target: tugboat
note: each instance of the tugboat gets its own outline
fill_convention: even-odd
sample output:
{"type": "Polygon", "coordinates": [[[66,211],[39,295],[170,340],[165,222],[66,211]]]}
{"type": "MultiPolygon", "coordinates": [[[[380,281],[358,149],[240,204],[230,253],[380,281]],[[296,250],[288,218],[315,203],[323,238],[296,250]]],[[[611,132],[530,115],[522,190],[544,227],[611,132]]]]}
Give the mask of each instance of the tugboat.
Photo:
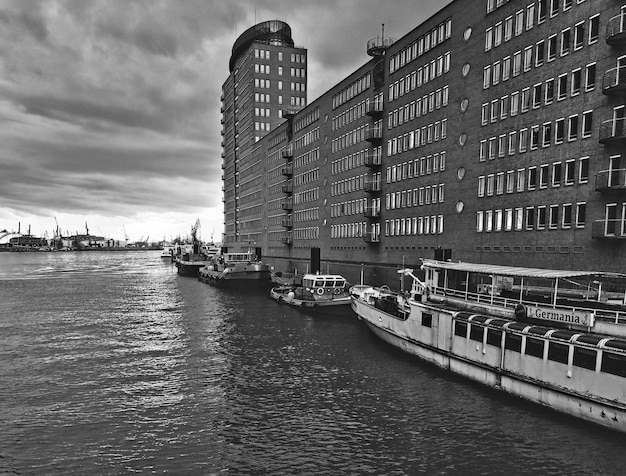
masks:
{"type": "Polygon", "coordinates": [[[344,310],[349,311],[351,302],[350,291],[350,286],[346,279],[340,275],[324,274],[305,274],[302,279],[302,286],[282,285],[271,289],[270,293],[270,297],[280,303],[285,303],[297,307],[315,310],[339,311],[344,310]]]}
{"type": "Polygon", "coordinates": [[[184,276],[197,277],[200,269],[212,263],[212,260],[202,252],[202,246],[197,236],[198,230],[200,226],[199,218],[191,229],[192,243],[190,249],[182,248],[180,254],[175,257],[175,262],[179,275],[184,276]]]}
{"type": "Polygon", "coordinates": [[[264,264],[262,261],[258,261],[252,252],[246,252],[242,253],[227,253],[215,255],[210,262],[199,270],[198,277],[200,281],[216,286],[269,286],[271,283],[271,271],[268,265],[264,264]]]}

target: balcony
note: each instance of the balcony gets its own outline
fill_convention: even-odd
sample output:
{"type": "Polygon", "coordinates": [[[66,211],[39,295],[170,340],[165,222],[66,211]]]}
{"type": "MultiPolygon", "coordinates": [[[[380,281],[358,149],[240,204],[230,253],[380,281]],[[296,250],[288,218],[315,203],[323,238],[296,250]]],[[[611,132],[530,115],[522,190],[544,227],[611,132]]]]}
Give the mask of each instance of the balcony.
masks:
{"type": "Polygon", "coordinates": [[[372,117],[380,117],[383,113],[383,101],[368,101],[366,108],[366,114],[372,117]]]}
{"type": "Polygon", "coordinates": [[[281,205],[281,209],[289,211],[293,210],[293,200],[289,199],[288,200],[284,200],[281,205]]]}
{"type": "Polygon", "coordinates": [[[293,166],[290,164],[286,165],[281,168],[281,174],[285,176],[291,177],[293,174],[293,166]]]}
{"type": "Polygon", "coordinates": [[[618,145],[626,141],[626,118],[617,118],[601,122],[599,134],[599,142],[606,145],[618,145]]]}
{"type": "Polygon", "coordinates": [[[380,241],[380,234],[378,233],[373,232],[369,231],[371,232],[366,232],[363,236],[363,238],[364,242],[369,243],[379,243],[380,241]]]}
{"type": "Polygon", "coordinates": [[[281,223],[284,228],[292,228],[293,226],[293,219],[291,215],[290,215],[283,217],[281,223]]]}
{"type": "Polygon", "coordinates": [[[371,127],[366,130],[366,135],[365,137],[366,141],[378,143],[378,142],[382,141],[382,128],[380,127],[371,127]]]}
{"type": "Polygon", "coordinates": [[[626,44],[626,12],[623,12],[618,15],[610,19],[607,24],[606,33],[606,43],[610,45],[622,45],[626,44]]]}
{"type": "Polygon", "coordinates": [[[283,150],[281,154],[283,159],[284,158],[290,161],[293,157],[293,148],[291,144],[284,149],[283,150]]]}
{"type": "Polygon", "coordinates": [[[381,182],[379,179],[375,180],[371,179],[366,179],[365,183],[364,184],[364,190],[369,193],[377,193],[381,191],[381,182]]]}
{"type": "Polygon", "coordinates": [[[283,184],[281,188],[282,192],[283,193],[288,194],[292,194],[293,192],[293,185],[290,181],[289,183],[283,184]]]}
{"type": "Polygon", "coordinates": [[[380,209],[379,207],[375,207],[369,206],[365,208],[364,212],[364,216],[368,218],[379,218],[381,214],[380,209]]]}
{"type": "Polygon", "coordinates": [[[382,154],[381,154],[377,152],[368,152],[367,156],[366,156],[364,165],[371,168],[378,167],[382,165],[382,154]]]}
{"type": "Polygon", "coordinates": [[[603,220],[597,220],[592,223],[592,238],[596,239],[617,240],[622,240],[626,239],[626,221],[619,219],[607,219],[603,220]]]}
{"type": "Polygon", "coordinates": [[[612,170],[605,170],[601,171],[596,175],[595,188],[596,191],[603,191],[622,190],[626,189],[626,169],[616,169],[612,170]]]}
{"type": "Polygon", "coordinates": [[[387,49],[394,43],[396,42],[396,39],[394,38],[382,36],[378,36],[367,41],[367,54],[373,57],[382,56],[387,49]]]}
{"type": "Polygon", "coordinates": [[[609,96],[616,95],[621,96],[626,93],[626,66],[620,66],[608,70],[604,73],[602,82],[603,88],[602,90],[604,94],[609,96]]]}
{"type": "Polygon", "coordinates": [[[282,242],[287,245],[291,245],[293,244],[293,240],[292,235],[293,234],[289,233],[287,235],[282,238],[282,242]]]}

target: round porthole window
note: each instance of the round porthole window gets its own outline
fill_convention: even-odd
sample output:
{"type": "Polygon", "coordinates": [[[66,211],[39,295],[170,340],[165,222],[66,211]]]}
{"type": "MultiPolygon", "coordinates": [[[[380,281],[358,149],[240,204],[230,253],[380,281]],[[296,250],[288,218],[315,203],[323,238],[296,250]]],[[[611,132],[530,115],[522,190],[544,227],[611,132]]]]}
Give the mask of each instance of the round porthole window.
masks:
{"type": "Polygon", "coordinates": [[[455,206],[456,213],[459,214],[463,211],[464,207],[464,202],[462,201],[457,201],[456,205],[455,206]]]}
{"type": "Polygon", "coordinates": [[[464,98],[461,100],[460,107],[461,112],[466,112],[468,107],[469,102],[468,98],[464,98]]]}
{"type": "Polygon", "coordinates": [[[466,172],[465,168],[464,167],[460,167],[457,171],[457,178],[460,182],[461,181],[464,179],[466,172]]]}
{"type": "Polygon", "coordinates": [[[469,63],[465,63],[462,67],[462,73],[463,77],[467,77],[470,71],[471,67],[469,63]]]}
{"type": "Polygon", "coordinates": [[[464,146],[466,142],[467,138],[467,134],[463,132],[459,136],[459,144],[462,146],[464,146]]]}
{"type": "Polygon", "coordinates": [[[470,39],[472,32],[472,28],[468,26],[464,31],[463,36],[464,40],[467,41],[470,39]]]}

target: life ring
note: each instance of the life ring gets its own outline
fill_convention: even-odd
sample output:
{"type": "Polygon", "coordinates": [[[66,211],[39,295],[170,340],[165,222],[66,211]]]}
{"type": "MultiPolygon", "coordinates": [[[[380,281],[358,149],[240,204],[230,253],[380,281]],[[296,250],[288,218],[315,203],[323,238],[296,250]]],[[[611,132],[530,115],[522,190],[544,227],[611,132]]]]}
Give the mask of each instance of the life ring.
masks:
{"type": "Polygon", "coordinates": [[[337,295],[341,294],[341,289],[337,288],[334,290],[334,294],[338,294],[337,295]]]}
{"type": "Polygon", "coordinates": [[[324,294],[324,288],[318,288],[317,291],[318,295],[320,295],[320,296],[324,294]]]}

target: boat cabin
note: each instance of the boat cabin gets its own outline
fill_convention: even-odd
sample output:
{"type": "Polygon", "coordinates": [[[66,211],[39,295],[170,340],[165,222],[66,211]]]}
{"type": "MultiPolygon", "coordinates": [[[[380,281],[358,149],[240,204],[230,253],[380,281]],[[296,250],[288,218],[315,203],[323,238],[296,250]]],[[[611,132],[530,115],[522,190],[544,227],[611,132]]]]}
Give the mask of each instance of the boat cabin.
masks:
{"type": "Polygon", "coordinates": [[[592,328],[595,319],[609,320],[617,324],[626,324],[626,274],[584,271],[556,270],[442,261],[424,259],[425,282],[432,294],[454,298],[467,302],[503,308],[518,309],[523,305],[524,316],[550,321],[572,324],[578,324],[584,328],[592,328]]]}
{"type": "Polygon", "coordinates": [[[302,287],[318,294],[339,294],[347,290],[348,284],[345,278],[339,275],[305,274],[302,280],[302,287]]]}

